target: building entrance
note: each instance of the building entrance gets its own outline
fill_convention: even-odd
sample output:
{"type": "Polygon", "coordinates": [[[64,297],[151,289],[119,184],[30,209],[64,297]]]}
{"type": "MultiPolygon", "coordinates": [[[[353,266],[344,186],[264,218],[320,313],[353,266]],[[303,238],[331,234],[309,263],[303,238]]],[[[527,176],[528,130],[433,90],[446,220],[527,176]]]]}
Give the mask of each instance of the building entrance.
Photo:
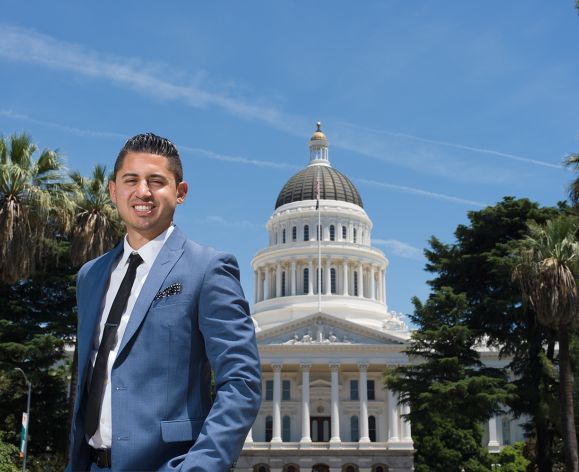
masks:
{"type": "Polygon", "coordinates": [[[311,417],[311,433],[313,442],[328,442],[330,439],[330,424],[331,420],[330,417],[311,417]]]}

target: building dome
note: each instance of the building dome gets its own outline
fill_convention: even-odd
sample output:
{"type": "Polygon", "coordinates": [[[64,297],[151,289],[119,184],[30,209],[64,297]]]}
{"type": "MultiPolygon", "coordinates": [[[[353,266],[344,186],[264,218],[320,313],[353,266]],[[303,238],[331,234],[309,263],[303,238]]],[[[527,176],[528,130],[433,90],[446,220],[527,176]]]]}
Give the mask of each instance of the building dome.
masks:
{"type": "Polygon", "coordinates": [[[310,165],[293,176],[288,181],[284,186],[278,196],[275,207],[276,209],[285,204],[293,202],[316,199],[316,184],[318,173],[320,184],[320,199],[325,200],[337,200],[355,204],[363,208],[362,200],[357,189],[347,177],[332,167],[323,165],[310,165]]]}
{"type": "Polygon", "coordinates": [[[328,141],[326,136],[321,130],[321,122],[317,122],[317,128],[315,132],[311,135],[310,142],[315,141],[322,141],[326,142],[323,144],[327,145],[328,141]]]}

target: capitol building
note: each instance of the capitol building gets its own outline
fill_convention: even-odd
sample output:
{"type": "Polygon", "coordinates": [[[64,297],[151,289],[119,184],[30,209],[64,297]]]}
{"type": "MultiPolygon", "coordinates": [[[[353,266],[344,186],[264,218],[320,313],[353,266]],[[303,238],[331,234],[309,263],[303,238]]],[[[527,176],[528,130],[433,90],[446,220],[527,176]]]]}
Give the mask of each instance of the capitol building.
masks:
{"type": "MultiPolygon", "coordinates": [[[[309,160],[307,166],[289,179],[278,195],[273,213],[266,224],[270,243],[253,257],[254,297],[253,317],[262,367],[263,399],[260,411],[246,441],[235,470],[249,472],[398,472],[413,470],[413,446],[411,425],[403,416],[409,412],[408,406],[398,404],[397,394],[384,388],[382,374],[386,367],[409,363],[404,351],[410,338],[410,330],[400,316],[388,309],[386,283],[389,262],[383,252],[372,246],[372,221],[366,212],[359,192],[347,177],[330,165],[328,140],[319,123],[309,142],[309,160]]],[[[491,451],[497,452],[502,444],[522,439],[523,433],[519,423],[500,415],[489,420],[485,441],[491,451]]],[[[483,351],[480,356],[488,365],[504,365],[493,352],[483,351]]]]}

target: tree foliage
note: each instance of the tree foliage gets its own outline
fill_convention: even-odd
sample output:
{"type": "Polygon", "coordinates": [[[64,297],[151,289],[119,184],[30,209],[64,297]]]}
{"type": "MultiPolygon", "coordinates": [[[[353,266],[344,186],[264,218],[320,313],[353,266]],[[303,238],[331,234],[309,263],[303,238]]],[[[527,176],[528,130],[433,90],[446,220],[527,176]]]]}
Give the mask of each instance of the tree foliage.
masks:
{"type": "Polygon", "coordinates": [[[401,401],[411,405],[409,417],[413,426],[413,437],[416,449],[415,464],[417,471],[478,471],[488,470],[490,457],[482,441],[484,431],[481,425],[500,410],[500,405],[507,403],[512,389],[502,371],[483,366],[475,347],[478,341],[474,331],[465,326],[464,321],[468,313],[468,307],[464,294],[456,294],[450,287],[444,287],[430,295],[425,304],[414,298],[415,311],[411,318],[418,329],[413,333],[407,353],[414,362],[409,365],[391,369],[385,373],[385,386],[400,393],[401,401]]]}

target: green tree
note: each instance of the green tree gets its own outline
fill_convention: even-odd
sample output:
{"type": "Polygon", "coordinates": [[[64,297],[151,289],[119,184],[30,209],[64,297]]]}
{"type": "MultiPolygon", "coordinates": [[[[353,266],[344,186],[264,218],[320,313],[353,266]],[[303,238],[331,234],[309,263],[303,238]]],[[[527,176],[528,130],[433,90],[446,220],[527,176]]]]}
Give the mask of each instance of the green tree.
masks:
{"type": "MultiPolygon", "coordinates": [[[[576,206],[579,205],[579,178],[575,178],[575,180],[570,184],[569,189],[569,197],[574,207],[578,207],[576,206]]],[[[568,167],[572,168],[576,173],[579,172],[579,154],[571,154],[564,160],[564,164],[568,167]]]]}
{"type": "Polygon", "coordinates": [[[409,418],[413,426],[413,437],[416,449],[415,466],[417,471],[489,471],[490,457],[482,441],[484,431],[481,425],[500,410],[500,405],[507,402],[512,391],[503,372],[483,366],[475,347],[478,340],[475,332],[467,327],[464,322],[468,312],[468,304],[463,294],[455,294],[451,288],[446,287],[432,293],[425,304],[414,298],[415,311],[410,320],[419,328],[412,335],[409,347],[406,352],[413,361],[410,365],[389,369],[385,375],[385,385],[400,393],[401,402],[410,404],[411,410],[409,418]]]}
{"type": "Polygon", "coordinates": [[[88,178],[82,177],[79,172],[72,172],[70,176],[73,183],[73,199],[75,206],[74,224],[72,232],[72,242],[71,255],[73,265],[80,267],[84,263],[103,254],[114,247],[119,241],[124,233],[124,228],[116,210],[112,204],[108,192],[106,170],[104,166],[96,165],[93,170],[92,176],[88,178]]]}
{"type": "Polygon", "coordinates": [[[532,306],[540,324],[549,328],[556,332],[559,343],[559,366],[562,433],[564,442],[565,462],[567,471],[579,472],[579,465],[573,403],[573,376],[570,358],[570,340],[571,330],[577,325],[579,308],[576,277],[579,272],[579,243],[576,237],[579,228],[574,220],[569,217],[562,217],[548,222],[545,226],[529,224],[530,234],[521,243],[513,276],[520,283],[525,300],[532,306]]]}
{"type": "Polygon", "coordinates": [[[37,149],[27,134],[23,133],[0,139],[0,282],[13,283],[19,279],[28,277],[34,270],[36,261],[44,256],[46,233],[55,225],[67,230],[72,208],[65,187],[62,159],[56,151],[43,150],[36,160],[34,156],[37,149]]]}
{"type": "Polygon", "coordinates": [[[542,208],[526,199],[517,199],[506,197],[496,205],[468,213],[469,224],[458,226],[455,232],[456,241],[451,244],[445,244],[433,236],[430,241],[430,248],[425,251],[427,261],[426,270],[435,275],[429,282],[434,293],[450,286],[455,293],[464,295],[468,308],[463,322],[481,338],[485,337],[490,345],[498,349],[501,355],[514,358],[509,367],[516,375],[515,383],[518,394],[512,397],[508,405],[516,415],[530,415],[529,433],[536,436],[536,461],[540,472],[552,471],[553,464],[553,443],[556,433],[552,410],[556,397],[556,378],[553,367],[555,339],[553,331],[536,323],[532,307],[524,306],[520,288],[512,282],[512,252],[516,242],[524,238],[528,232],[527,220],[543,223],[567,209],[542,208]]]}

